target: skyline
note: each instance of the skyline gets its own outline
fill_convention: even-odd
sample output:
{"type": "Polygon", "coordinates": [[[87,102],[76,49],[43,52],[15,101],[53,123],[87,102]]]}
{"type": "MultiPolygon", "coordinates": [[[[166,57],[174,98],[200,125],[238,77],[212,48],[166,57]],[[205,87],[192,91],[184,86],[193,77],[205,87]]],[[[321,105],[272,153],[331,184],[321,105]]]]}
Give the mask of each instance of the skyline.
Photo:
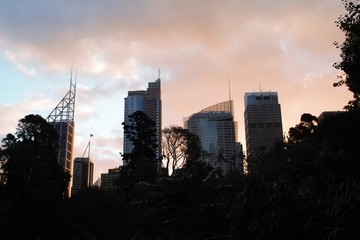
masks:
{"type": "Polygon", "coordinates": [[[147,83],[156,80],[161,68],[163,114],[162,118],[163,128],[173,124],[183,126],[183,119],[207,106],[229,99],[228,81],[231,83],[231,95],[234,102],[235,119],[238,123],[239,140],[245,149],[244,108],[244,92],[269,91],[279,92],[284,133],[300,122],[300,116],[307,112],[317,116],[323,111],[341,110],[353,96],[345,87],[336,88],[332,86],[339,71],[332,67],[333,63],[340,60],[340,50],[333,45],[334,41],[342,42],[345,36],[334,23],[341,14],[345,14],[345,10],[340,0],[292,1],[271,1],[261,0],[249,2],[235,1],[117,1],[78,1],[70,4],[66,1],[54,1],[50,3],[39,0],[34,0],[19,5],[12,1],[4,0],[0,2],[0,79],[2,86],[0,101],[0,136],[2,140],[7,133],[14,132],[19,119],[29,114],[40,114],[45,119],[68,90],[72,64],[77,77],[77,93],[75,109],[75,142],[74,157],[80,157],[88,142],[90,134],[95,134],[91,141],[95,180],[109,169],[121,165],[120,154],[123,144],[122,126],[124,109],[124,99],[129,91],[146,89],[147,83]]]}

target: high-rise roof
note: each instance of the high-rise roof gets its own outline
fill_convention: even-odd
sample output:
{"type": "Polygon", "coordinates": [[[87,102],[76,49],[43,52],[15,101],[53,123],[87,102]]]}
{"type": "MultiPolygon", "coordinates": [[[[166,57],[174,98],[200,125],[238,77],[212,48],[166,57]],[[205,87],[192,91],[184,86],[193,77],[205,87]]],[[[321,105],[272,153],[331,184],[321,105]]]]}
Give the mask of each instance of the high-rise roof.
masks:
{"type": "Polygon", "coordinates": [[[250,93],[245,93],[244,99],[245,107],[244,115],[246,142],[246,148],[248,160],[250,165],[264,153],[269,151],[274,147],[276,142],[281,141],[283,134],[282,130],[281,107],[278,100],[278,96],[277,92],[254,92],[250,93]]]}

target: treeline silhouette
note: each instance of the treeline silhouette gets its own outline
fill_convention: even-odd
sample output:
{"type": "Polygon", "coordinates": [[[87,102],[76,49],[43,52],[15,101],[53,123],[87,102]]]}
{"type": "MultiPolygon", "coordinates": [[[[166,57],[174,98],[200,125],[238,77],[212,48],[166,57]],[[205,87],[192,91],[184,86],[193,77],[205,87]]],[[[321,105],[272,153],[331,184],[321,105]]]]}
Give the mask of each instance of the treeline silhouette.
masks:
{"type": "Polygon", "coordinates": [[[17,134],[7,136],[3,141],[7,147],[1,150],[1,154],[7,182],[0,187],[0,239],[11,239],[137,239],[356,239],[360,237],[360,153],[358,149],[360,145],[360,110],[353,110],[348,112],[329,113],[324,119],[320,120],[310,114],[303,114],[300,123],[289,130],[288,138],[271,151],[260,156],[252,167],[251,172],[246,175],[235,173],[223,176],[219,170],[212,168],[199,159],[192,158],[183,167],[171,176],[152,175],[144,172],[155,172],[153,167],[135,164],[121,170],[121,176],[118,190],[113,192],[102,191],[94,188],[83,189],[69,199],[63,194],[67,191],[61,183],[66,182],[67,176],[61,175],[53,176],[58,170],[49,166],[56,160],[51,153],[54,146],[50,137],[53,132],[38,115],[30,115],[21,120],[17,134]],[[10,161],[20,161],[9,166],[10,161]]]}

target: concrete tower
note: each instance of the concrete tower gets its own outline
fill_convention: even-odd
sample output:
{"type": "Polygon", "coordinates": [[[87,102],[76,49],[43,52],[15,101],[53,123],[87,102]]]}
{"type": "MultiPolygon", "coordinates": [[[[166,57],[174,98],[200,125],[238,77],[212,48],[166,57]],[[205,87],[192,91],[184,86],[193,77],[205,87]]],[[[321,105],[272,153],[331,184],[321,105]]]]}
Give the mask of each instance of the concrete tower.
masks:
{"type": "Polygon", "coordinates": [[[278,96],[277,92],[254,92],[250,93],[245,93],[244,99],[245,107],[244,117],[245,123],[246,146],[248,162],[250,166],[261,154],[270,150],[274,147],[275,143],[283,139],[283,134],[281,114],[281,107],[278,100],[278,96]]]}

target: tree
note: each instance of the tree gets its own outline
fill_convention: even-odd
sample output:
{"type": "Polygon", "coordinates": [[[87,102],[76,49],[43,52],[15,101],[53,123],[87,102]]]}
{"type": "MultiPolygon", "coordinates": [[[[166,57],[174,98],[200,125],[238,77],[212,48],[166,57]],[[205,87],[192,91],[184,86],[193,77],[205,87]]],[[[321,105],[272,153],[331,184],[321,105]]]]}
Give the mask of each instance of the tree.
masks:
{"type": "Polygon", "coordinates": [[[179,126],[170,126],[169,128],[165,128],[162,133],[162,153],[163,161],[165,161],[165,168],[168,173],[171,169],[171,175],[175,174],[175,170],[182,167],[185,162],[185,154],[187,147],[186,130],[179,126]]]}
{"type": "Polygon", "coordinates": [[[188,131],[187,136],[188,141],[187,144],[186,155],[186,159],[185,166],[183,167],[188,167],[197,162],[200,160],[202,160],[203,156],[207,155],[208,153],[202,148],[201,141],[198,135],[192,133],[188,131]]]}
{"type": "Polygon", "coordinates": [[[24,193],[30,190],[35,189],[47,194],[56,195],[60,197],[66,196],[68,183],[70,179],[69,175],[65,173],[61,166],[57,162],[58,136],[56,130],[40,116],[31,114],[26,116],[19,121],[15,135],[9,134],[2,140],[3,144],[3,148],[0,152],[0,157],[3,162],[2,167],[6,180],[6,188],[13,192],[24,193]]]}
{"type": "Polygon", "coordinates": [[[360,38],[360,4],[359,0],[342,0],[345,8],[348,13],[340,16],[336,22],[337,26],[345,33],[345,41],[341,44],[335,41],[334,45],[341,50],[341,55],[342,61],[334,63],[334,68],[341,70],[345,73],[338,77],[339,81],[333,84],[335,87],[340,86],[345,84],[348,88],[353,94],[354,99],[350,101],[345,108],[348,109],[359,109],[360,107],[360,38]]]}
{"type": "Polygon", "coordinates": [[[129,123],[123,122],[125,137],[131,141],[132,145],[132,152],[123,154],[122,153],[123,161],[127,163],[124,169],[123,173],[127,172],[126,173],[130,179],[132,179],[137,182],[140,181],[152,181],[156,179],[158,175],[158,170],[159,166],[158,159],[156,159],[156,146],[157,148],[156,131],[155,122],[147,116],[147,114],[141,111],[137,111],[129,116],[129,123]]]}
{"type": "Polygon", "coordinates": [[[168,172],[171,168],[171,175],[175,174],[175,170],[184,167],[188,160],[191,161],[200,158],[202,149],[200,141],[198,136],[179,126],[171,126],[163,130],[162,139],[162,155],[165,162],[165,167],[168,172]]]}
{"type": "Polygon", "coordinates": [[[308,113],[304,113],[301,117],[301,122],[294,127],[290,128],[289,131],[288,141],[292,143],[297,143],[302,141],[312,136],[312,134],[316,131],[318,123],[318,118],[308,113]]]}

